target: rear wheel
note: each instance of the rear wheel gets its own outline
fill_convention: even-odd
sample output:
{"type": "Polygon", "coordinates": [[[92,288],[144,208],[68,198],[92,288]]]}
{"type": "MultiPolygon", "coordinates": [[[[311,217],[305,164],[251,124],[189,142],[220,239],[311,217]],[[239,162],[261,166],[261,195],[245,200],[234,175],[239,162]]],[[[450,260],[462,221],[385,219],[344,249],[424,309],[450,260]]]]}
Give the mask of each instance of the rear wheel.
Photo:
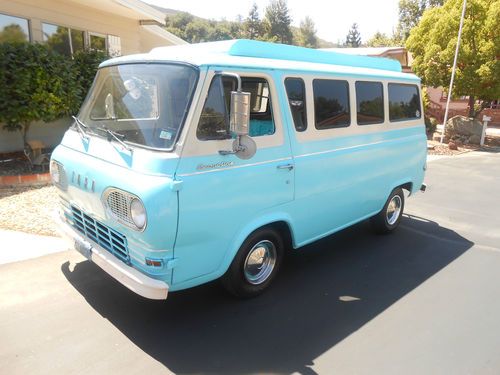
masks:
{"type": "Polygon", "coordinates": [[[255,232],[250,235],[241,246],[226,274],[222,277],[222,282],[225,288],[231,293],[236,296],[246,298],[258,295],[266,290],[270,285],[274,279],[280,267],[283,258],[284,250],[284,245],[281,237],[278,232],[271,228],[266,228],[255,232]]]}
{"type": "Polygon", "coordinates": [[[382,210],[376,215],[371,218],[371,223],[375,231],[380,234],[387,234],[393,232],[398,226],[401,220],[404,208],[405,199],[403,190],[400,188],[395,188],[392,192],[384,206],[382,210]]]}

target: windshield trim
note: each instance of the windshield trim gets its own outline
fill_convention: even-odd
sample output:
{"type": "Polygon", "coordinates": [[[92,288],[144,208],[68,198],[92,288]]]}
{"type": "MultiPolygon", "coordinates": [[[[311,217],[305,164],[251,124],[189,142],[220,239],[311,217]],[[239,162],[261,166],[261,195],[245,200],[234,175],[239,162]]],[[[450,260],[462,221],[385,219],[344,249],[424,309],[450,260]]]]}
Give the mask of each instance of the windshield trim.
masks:
{"type": "MultiPolygon", "coordinates": [[[[167,148],[163,148],[153,147],[124,140],[122,141],[125,143],[132,146],[153,151],[170,152],[174,151],[175,147],[182,132],[188,115],[191,110],[195,93],[199,84],[200,70],[198,66],[186,62],[172,61],[166,61],[130,61],[119,63],[106,64],[106,65],[98,68],[98,71],[114,66],[133,65],[177,65],[186,66],[193,69],[196,75],[192,92],[187,104],[186,108],[188,108],[180,124],[174,140],[171,147],[167,148]]],[[[96,74],[93,83],[84,101],[84,105],[86,103],[91,93],[95,88],[97,73],[96,74]]],[[[88,132],[88,136],[95,136],[103,139],[107,139],[107,137],[96,132],[88,132]]],[[[81,112],[84,107],[83,103],[78,113],[77,118],[81,118],[81,112]]]]}

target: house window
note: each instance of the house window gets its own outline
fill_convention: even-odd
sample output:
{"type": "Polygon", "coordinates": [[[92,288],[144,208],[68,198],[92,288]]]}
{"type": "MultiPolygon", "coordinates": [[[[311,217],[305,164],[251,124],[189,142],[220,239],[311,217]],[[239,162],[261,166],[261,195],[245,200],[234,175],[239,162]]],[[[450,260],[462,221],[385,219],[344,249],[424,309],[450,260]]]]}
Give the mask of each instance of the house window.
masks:
{"type": "Polygon", "coordinates": [[[307,120],[306,105],[305,88],[304,81],[300,78],[287,78],[285,81],[285,85],[289,104],[293,119],[296,130],[300,132],[307,130],[307,120]]]}
{"type": "Polygon", "coordinates": [[[108,55],[111,57],[116,57],[121,55],[121,41],[120,37],[112,35],[108,35],[107,37],[108,51],[108,55]]]}
{"type": "Polygon", "coordinates": [[[90,49],[98,51],[106,52],[107,51],[106,46],[106,37],[103,35],[93,33],[89,33],[89,45],[90,49]]]}
{"type": "Polygon", "coordinates": [[[355,84],[356,91],[357,123],[360,125],[377,124],[385,122],[384,121],[383,85],[379,82],[375,82],[357,81],[355,84]]]}
{"type": "Polygon", "coordinates": [[[389,105],[389,115],[390,121],[398,121],[416,119],[422,118],[421,117],[420,99],[417,85],[388,83],[389,105]]]}
{"type": "Polygon", "coordinates": [[[315,114],[315,127],[320,130],[332,128],[348,127],[350,123],[349,94],[349,89],[348,82],[343,80],[335,80],[315,79],[313,83],[315,114]]]}
{"type": "Polygon", "coordinates": [[[9,42],[29,42],[30,39],[29,24],[28,20],[23,18],[11,16],[4,14],[0,14],[0,43],[9,42]]]}
{"type": "Polygon", "coordinates": [[[84,31],[46,23],[42,23],[43,40],[49,47],[49,48],[61,54],[68,56],[72,56],[79,51],[83,51],[85,46],[84,39],[84,31]]]}

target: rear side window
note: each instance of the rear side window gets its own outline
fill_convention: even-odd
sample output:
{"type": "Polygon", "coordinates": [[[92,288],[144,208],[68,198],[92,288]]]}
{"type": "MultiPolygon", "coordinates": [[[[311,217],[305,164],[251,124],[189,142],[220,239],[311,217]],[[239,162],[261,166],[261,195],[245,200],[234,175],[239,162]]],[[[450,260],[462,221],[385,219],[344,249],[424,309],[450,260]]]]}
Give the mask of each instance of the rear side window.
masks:
{"type": "Polygon", "coordinates": [[[293,119],[296,130],[300,132],[307,130],[307,114],[306,109],[305,88],[304,81],[299,78],[286,78],[285,83],[288,99],[289,104],[293,119]]]}
{"type": "Polygon", "coordinates": [[[384,122],[383,84],[379,82],[375,82],[357,81],[355,85],[356,91],[357,122],[360,125],[379,124],[384,122]]]}
{"type": "Polygon", "coordinates": [[[398,121],[416,119],[421,118],[421,113],[420,100],[418,88],[416,85],[404,84],[388,83],[389,105],[389,115],[390,121],[398,121]]]}
{"type": "Polygon", "coordinates": [[[349,94],[348,82],[343,80],[334,80],[316,79],[313,81],[315,120],[315,127],[318,129],[324,129],[346,127],[350,125],[349,94]]]}

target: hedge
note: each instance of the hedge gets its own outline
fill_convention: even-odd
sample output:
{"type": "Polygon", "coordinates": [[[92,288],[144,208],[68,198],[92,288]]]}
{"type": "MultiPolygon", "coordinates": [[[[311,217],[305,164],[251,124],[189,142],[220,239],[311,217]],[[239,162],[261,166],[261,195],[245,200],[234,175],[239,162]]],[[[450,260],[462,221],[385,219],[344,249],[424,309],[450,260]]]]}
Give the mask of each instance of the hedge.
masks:
{"type": "Polygon", "coordinates": [[[11,131],[21,130],[24,144],[26,145],[26,134],[31,123],[35,121],[42,121],[47,122],[77,113],[92,83],[98,64],[105,59],[105,55],[99,52],[91,51],[77,53],[72,59],[52,51],[42,44],[19,43],[0,43],[0,122],[4,123],[4,128],[11,131]]]}

